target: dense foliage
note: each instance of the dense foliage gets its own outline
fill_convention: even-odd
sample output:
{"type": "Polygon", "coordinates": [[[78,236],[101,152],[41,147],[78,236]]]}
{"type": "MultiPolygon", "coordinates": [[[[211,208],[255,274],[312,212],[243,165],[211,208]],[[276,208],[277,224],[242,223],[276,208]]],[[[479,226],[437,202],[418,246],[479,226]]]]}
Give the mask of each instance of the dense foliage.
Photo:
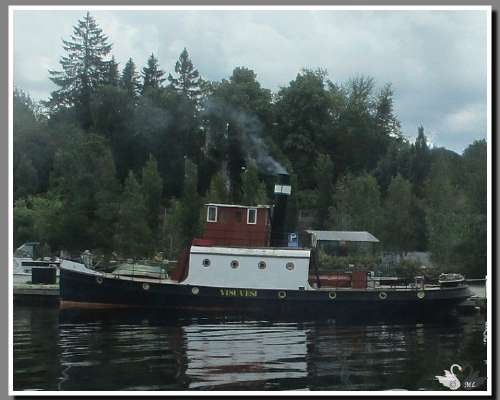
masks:
{"type": "Polygon", "coordinates": [[[71,39],[62,41],[66,54],[61,60],[62,71],[49,71],[50,78],[58,87],[47,101],[39,105],[20,89],[14,91],[14,229],[16,246],[27,240],[41,240],[57,250],[79,251],[85,249],[141,258],[162,251],[172,259],[202,229],[199,209],[203,202],[236,202],[250,205],[272,202],[272,187],[277,173],[289,172],[293,187],[285,228],[291,232],[306,228],[369,231],[383,241],[385,250],[400,253],[417,250],[432,252],[434,262],[441,268],[465,272],[469,277],[486,275],[486,141],[474,141],[462,154],[429,146],[422,126],[414,144],[407,140],[394,113],[392,88],[388,84],[377,90],[373,79],[361,76],[339,84],[330,80],[325,70],[300,70],[295,79],[275,93],[262,87],[255,72],[245,67],[236,67],[231,76],[218,82],[204,81],[184,48],[171,74],[166,74],[153,53],[139,72],[131,57],[121,71],[111,54],[112,45],[89,13],[75,27],[71,39]]]}

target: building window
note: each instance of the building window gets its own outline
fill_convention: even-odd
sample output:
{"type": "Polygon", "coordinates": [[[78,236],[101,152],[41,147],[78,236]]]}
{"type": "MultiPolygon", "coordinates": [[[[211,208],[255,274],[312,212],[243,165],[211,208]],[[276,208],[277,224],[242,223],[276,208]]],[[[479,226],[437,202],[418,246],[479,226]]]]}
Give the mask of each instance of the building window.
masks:
{"type": "Polygon", "coordinates": [[[230,266],[231,264],[231,268],[235,269],[238,268],[239,264],[240,263],[236,260],[232,260],[230,266]]]}
{"type": "Polygon", "coordinates": [[[260,261],[258,264],[258,268],[262,270],[266,268],[266,263],[264,261],[260,261]]]}
{"type": "Polygon", "coordinates": [[[217,207],[213,206],[208,206],[207,211],[207,222],[217,222],[217,207]]]}
{"type": "Polygon", "coordinates": [[[256,224],[257,222],[257,209],[248,209],[247,212],[247,224],[256,224]]]}

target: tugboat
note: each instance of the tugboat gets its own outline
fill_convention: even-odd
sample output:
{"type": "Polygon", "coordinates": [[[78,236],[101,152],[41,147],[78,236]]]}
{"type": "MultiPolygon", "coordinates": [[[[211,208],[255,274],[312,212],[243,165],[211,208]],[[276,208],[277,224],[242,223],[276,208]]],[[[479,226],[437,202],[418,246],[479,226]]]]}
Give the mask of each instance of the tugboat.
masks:
{"type": "Polygon", "coordinates": [[[441,284],[426,284],[422,278],[409,285],[370,284],[369,271],[355,270],[329,283],[321,282],[317,273],[317,249],[314,244],[308,248],[297,247],[283,238],[287,198],[292,193],[287,175],[282,175],[274,188],[275,199],[274,206],[266,205],[247,206],[231,204],[208,204],[204,206],[206,221],[203,237],[193,239],[191,244],[179,257],[176,267],[168,277],[129,276],[93,270],[82,264],[64,260],[60,266],[60,294],[62,308],[75,307],[136,307],[161,308],[180,311],[191,310],[206,312],[215,311],[244,313],[336,316],[345,315],[407,315],[411,313],[435,314],[442,311],[447,312],[472,295],[464,280],[455,279],[452,286],[444,278],[441,284]]]}

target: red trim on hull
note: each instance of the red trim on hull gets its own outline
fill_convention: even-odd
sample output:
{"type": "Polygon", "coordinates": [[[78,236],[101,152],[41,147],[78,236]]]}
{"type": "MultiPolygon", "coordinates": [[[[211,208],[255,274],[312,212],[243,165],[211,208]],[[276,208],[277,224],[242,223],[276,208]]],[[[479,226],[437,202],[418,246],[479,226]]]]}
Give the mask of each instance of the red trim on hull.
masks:
{"type": "Polygon", "coordinates": [[[84,302],[64,300],[61,300],[59,305],[61,309],[71,309],[78,308],[83,309],[81,308],[88,309],[98,309],[119,308],[141,308],[138,305],[126,304],[100,303],[84,302]]]}

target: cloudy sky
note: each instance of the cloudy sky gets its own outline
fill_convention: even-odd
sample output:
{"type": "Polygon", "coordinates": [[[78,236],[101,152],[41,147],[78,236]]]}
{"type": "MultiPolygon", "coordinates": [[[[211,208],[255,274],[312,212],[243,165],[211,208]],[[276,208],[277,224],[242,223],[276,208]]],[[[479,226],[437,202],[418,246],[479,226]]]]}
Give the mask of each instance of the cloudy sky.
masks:
{"type": "MultiPolygon", "coordinates": [[[[141,70],[151,52],[157,56],[163,70],[171,73],[183,47],[187,48],[195,66],[206,79],[215,80],[229,77],[236,66],[253,68],[261,85],[275,91],[288,84],[302,68],[326,68],[332,81],[341,83],[355,76],[366,75],[373,77],[379,87],[390,81],[395,93],[395,111],[401,122],[404,134],[413,139],[420,124],[424,126],[430,141],[437,146],[444,146],[460,153],[474,140],[486,137],[487,39],[487,11],[434,10],[352,11],[330,10],[206,10],[141,10],[96,10],[91,12],[113,45],[113,54],[122,68],[130,56],[141,70]]],[[[46,10],[16,10],[14,14],[13,40],[14,84],[26,91],[35,99],[46,99],[55,87],[48,79],[48,69],[60,69],[59,60],[63,54],[62,39],[69,39],[74,25],[87,11],[82,9],[66,11],[46,10]]]]}

